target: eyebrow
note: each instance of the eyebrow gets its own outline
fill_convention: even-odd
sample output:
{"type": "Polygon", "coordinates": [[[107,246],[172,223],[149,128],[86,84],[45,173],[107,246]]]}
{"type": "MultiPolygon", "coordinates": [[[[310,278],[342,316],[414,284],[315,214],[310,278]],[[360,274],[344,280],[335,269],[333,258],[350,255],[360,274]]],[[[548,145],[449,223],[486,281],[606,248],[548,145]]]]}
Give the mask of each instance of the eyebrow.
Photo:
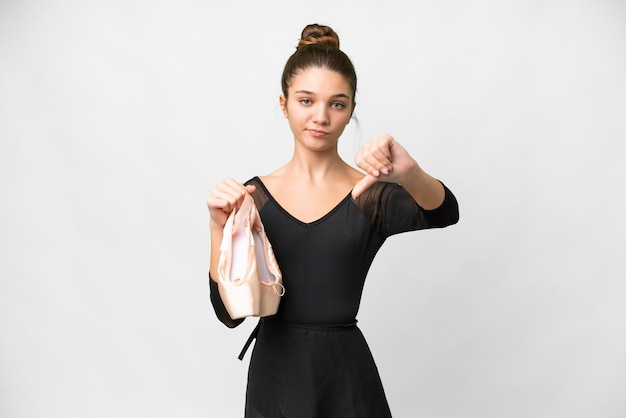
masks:
{"type": "MultiPolygon", "coordinates": [[[[331,98],[344,98],[348,100],[352,99],[347,95],[343,93],[332,95],[331,98]]],[[[304,90],[299,90],[293,93],[298,94],[313,95],[317,95],[315,93],[310,91],[304,90]]]]}

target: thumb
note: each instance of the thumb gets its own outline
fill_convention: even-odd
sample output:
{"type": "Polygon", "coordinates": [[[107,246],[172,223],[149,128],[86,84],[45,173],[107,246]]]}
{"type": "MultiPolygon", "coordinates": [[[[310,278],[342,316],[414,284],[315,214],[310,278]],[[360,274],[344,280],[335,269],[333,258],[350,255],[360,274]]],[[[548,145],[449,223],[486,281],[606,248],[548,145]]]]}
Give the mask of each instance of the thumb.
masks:
{"type": "Polygon", "coordinates": [[[378,178],[370,174],[365,175],[354,187],[352,191],[352,198],[355,199],[359,196],[370,187],[374,184],[378,182],[378,178]]]}

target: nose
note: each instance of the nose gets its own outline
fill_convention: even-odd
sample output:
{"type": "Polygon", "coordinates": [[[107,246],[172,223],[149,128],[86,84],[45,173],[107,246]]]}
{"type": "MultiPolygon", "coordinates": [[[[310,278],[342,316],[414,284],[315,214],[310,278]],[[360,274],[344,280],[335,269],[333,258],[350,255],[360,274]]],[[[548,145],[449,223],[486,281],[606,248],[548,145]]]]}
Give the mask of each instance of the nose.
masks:
{"type": "Polygon", "coordinates": [[[328,124],[330,122],[329,119],[329,114],[328,109],[324,104],[320,103],[315,108],[313,115],[313,122],[317,124],[324,125],[328,124]]]}

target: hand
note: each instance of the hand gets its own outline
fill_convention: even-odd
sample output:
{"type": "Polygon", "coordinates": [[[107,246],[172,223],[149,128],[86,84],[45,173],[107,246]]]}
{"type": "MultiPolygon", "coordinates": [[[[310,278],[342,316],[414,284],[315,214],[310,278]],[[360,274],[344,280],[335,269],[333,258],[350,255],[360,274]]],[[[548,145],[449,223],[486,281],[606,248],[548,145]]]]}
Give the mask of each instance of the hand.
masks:
{"type": "Polygon", "coordinates": [[[375,183],[381,181],[401,183],[411,171],[418,167],[417,163],[399,143],[395,141],[393,137],[388,134],[384,134],[375,138],[364,144],[355,157],[355,161],[358,167],[366,171],[367,175],[354,186],[351,197],[356,198],[375,183]]]}
{"type": "Polygon", "coordinates": [[[216,185],[207,201],[207,206],[209,210],[211,227],[216,227],[223,228],[231,211],[237,208],[241,205],[246,194],[254,192],[256,186],[250,185],[246,186],[232,179],[226,179],[216,185]]]}

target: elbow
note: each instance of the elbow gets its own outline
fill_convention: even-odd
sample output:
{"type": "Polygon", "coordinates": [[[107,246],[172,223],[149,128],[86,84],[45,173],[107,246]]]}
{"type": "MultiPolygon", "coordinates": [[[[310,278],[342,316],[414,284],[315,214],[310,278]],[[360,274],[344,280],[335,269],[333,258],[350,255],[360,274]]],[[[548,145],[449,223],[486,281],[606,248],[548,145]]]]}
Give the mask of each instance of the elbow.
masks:
{"type": "Polygon", "coordinates": [[[455,204],[455,207],[453,211],[451,211],[450,216],[449,222],[447,226],[453,225],[458,223],[460,218],[458,204],[455,204]]]}
{"type": "Polygon", "coordinates": [[[443,214],[442,219],[444,223],[443,227],[453,225],[458,223],[460,217],[459,212],[459,207],[458,202],[455,195],[444,185],[445,192],[445,196],[444,201],[441,207],[443,210],[443,214]]]}
{"type": "Polygon", "coordinates": [[[229,316],[228,318],[220,317],[220,321],[227,327],[231,329],[232,329],[240,325],[244,320],[245,319],[232,320],[229,316]]]}
{"type": "Polygon", "coordinates": [[[459,209],[458,202],[454,194],[444,185],[445,193],[444,199],[441,205],[436,209],[423,212],[431,225],[431,227],[437,228],[441,228],[453,225],[458,223],[460,217],[459,214],[459,209]]]}

